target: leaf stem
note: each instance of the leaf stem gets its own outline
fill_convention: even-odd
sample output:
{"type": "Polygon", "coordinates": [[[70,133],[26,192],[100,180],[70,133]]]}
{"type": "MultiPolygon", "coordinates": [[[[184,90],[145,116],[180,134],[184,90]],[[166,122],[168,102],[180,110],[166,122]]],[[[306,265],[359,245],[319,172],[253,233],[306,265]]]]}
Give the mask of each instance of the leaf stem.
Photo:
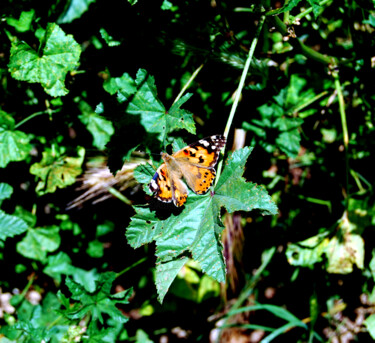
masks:
{"type": "MultiPolygon", "coordinates": [[[[297,15],[293,17],[292,18],[292,23],[294,24],[313,11],[313,7],[312,6],[297,15]]],[[[332,0],[324,0],[319,2],[319,6],[323,6],[329,3],[330,2],[332,2],[332,0]]]]}
{"type": "MultiPolygon", "coordinates": [[[[303,43],[297,38],[290,38],[288,42],[298,51],[305,56],[314,60],[321,63],[328,65],[332,64],[335,65],[337,64],[337,58],[332,56],[327,56],[320,53],[307,46],[303,43]]],[[[268,18],[271,22],[282,35],[287,37],[291,35],[288,27],[279,17],[275,16],[269,16],[268,18]]]]}
{"type": "Polygon", "coordinates": [[[343,139],[345,158],[345,183],[346,193],[345,204],[345,208],[348,209],[349,195],[349,151],[348,152],[349,146],[349,136],[346,118],[345,105],[344,99],[342,91],[342,87],[340,81],[338,71],[334,70],[336,71],[331,72],[334,79],[335,88],[337,93],[339,104],[339,109],[342,127],[343,135],[343,139]]]}
{"type": "Polygon", "coordinates": [[[116,274],[116,278],[120,276],[128,271],[132,269],[138,265],[142,263],[147,260],[147,257],[143,257],[143,258],[137,261],[131,265],[132,266],[127,267],[120,272],[116,274]]]}
{"type": "Polygon", "coordinates": [[[110,187],[108,188],[108,192],[128,205],[131,205],[132,203],[131,201],[120,192],[115,189],[116,188],[110,187]]]}
{"type": "Polygon", "coordinates": [[[55,113],[60,111],[60,109],[56,110],[52,110],[48,109],[47,110],[38,112],[36,112],[27,117],[15,125],[15,129],[19,127],[31,119],[32,119],[40,115],[45,114],[49,114],[55,113]]]}
{"type": "Polygon", "coordinates": [[[177,96],[173,103],[173,104],[177,102],[182,96],[186,90],[190,85],[192,82],[196,77],[202,68],[203,68],[204,64],[202,63],[194,72],[184,86],[180,92],[177,96]]]}

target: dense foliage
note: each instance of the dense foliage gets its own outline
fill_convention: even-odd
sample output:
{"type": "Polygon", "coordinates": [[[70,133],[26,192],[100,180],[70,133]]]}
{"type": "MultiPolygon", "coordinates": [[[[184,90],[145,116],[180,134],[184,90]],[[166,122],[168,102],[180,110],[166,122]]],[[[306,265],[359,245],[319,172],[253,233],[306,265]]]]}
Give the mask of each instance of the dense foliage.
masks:
{"type": "Polygon", "coordinates": [[[324,342],[368,341],[375,338],[375,236],[374,171],[374,58],[375,7],[374,2],[319,0],[244,3],[239,1],[147,1],[57,0],[46,3],[27,0],[5,0],[1,2],[0,47],[0,269],[0,342],[167,342],[171,341],[324,342]],[[156,200],[147,186],[160,163],[159,151],[174,152],[213,133],[227,136],[226,152],[220,157],[215,184],[205,196],[191,193],[182,209],[156,200]]]}

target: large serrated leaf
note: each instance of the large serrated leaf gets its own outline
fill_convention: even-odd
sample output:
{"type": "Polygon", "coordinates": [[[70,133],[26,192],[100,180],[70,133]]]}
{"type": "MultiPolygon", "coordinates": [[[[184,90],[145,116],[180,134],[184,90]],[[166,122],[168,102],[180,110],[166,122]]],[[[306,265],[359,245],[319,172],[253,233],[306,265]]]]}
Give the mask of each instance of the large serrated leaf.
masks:
{"type": "Polygon", "coordinates": [[[20,41],[12,45],[10,59],[8,66],[11,74],[17,80],[35,83],[40,83],[46,92],[50,95],[55,97],[67,95],[68,91],[65,87],[64,83],[66,75],[69,71],[73,71],[78,65],[81,49],[79,45],[74,39],[72,35],[66,35],[56,23],[48,23],[46,31],[43,40],[43,47],[41,55],[24,42],[20,41]]]}
{"type": "Polygon", "coordinates": [[[248,182],[241,176],[247,159],[251,152],[251,148],[245,148],[234,152],[228,159],[225,168],[214,192],[203,195],[196,195],[190,191],[188,199],[181,213],[177,215],[173,214],[165,220],[160,220],[154,212],[147,208],[136,208],[137,214],[133,217],[130,225],[127,230],[126,235],[130,244],[134,247],[156,240],[156,253],[158,266],[156,270],[156,275],[159,298],[162,301],[172,281],[170,276],[177,275],[176,269],[183,267],[178,261],[185,258],[186,253],[190,252],[195,260],[198,261],[205,273],[220,282],[225,281],[225,263],[222,253],[222,247],[220,235],[224,227],[220,218],[221,207],[225,207],[229,212],[242,210],[249,211],[253,209],[258,209],[264,214],[277,214],[277,207],[264,188],[248,182]],[[162,274],[168,269],[168,277],[164,280],[162,274]]]}

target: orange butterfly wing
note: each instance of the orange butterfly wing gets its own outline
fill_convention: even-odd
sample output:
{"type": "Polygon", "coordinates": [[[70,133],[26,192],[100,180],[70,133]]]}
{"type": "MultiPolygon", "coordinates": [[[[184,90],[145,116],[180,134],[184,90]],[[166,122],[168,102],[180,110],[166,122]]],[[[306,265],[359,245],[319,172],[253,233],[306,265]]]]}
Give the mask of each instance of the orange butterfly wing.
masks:
{"type": "Polygon", "coordinates": [[[180,178],[184,177],[189,187],[197,194],[201,195],[206,193],[213,184],[216,174],[215,167],[217,163],[221,149],[226,145],[226,138],[221,135],[213,135],[183,148],[171,156],[167,154],[161,154],[164,162],[157,170],[149,185],[150,189],[161,202],[173,202],[175,206],[180,207],[186,202],[187,196],[187,188],[180,178]]]}

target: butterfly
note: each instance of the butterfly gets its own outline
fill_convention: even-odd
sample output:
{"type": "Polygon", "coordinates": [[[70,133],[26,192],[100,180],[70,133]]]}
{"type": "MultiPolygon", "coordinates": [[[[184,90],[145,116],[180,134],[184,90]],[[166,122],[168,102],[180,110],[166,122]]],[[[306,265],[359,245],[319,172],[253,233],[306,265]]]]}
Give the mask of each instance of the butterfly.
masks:
{"type": "Polygon", "coordinates": [[[222,135],[214,135],[207,137],[187,146],[173,154],[161,153],[161,156],[164,162],[157,170],[152,179],[149,185],[149,189],[154,193],[156,198],[163,202],[173,202],[176,207],[180,207],[186,202],[188,191],[186,184],[182,181],[182,177],[194,193],[201,195],[206,193],[213,184],[216,174],[215,167],[217,163],[221,149],[226,145],[226,138],[222,135]]]}

